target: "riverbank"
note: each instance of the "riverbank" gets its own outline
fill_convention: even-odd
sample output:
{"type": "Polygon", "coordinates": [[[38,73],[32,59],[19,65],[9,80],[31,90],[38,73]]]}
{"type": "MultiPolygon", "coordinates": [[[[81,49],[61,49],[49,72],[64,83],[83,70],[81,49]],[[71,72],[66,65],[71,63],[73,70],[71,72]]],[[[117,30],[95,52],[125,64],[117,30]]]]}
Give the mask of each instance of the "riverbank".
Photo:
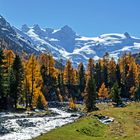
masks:
{"type": "Polygon", "coordinates": [[[34,140],[117,140],[115,139],[124,140],[138,140],[140,137],[140,103],[130,102],[128,102],[126,107],[122,108],[115,108],[110,105],[110,102],[109,104],[105,103],[101,104],[97,104],[100,109],[101,110],[90,113],[85,117],[79,119],[74,122],[74,123],[63,126],[60,128],[55,129],[43,135],[33,139],[34,140]],[[108,116],[115,118],[113,122],[109,124],[104,124],[97,119],[97,115],[108,116]]]}

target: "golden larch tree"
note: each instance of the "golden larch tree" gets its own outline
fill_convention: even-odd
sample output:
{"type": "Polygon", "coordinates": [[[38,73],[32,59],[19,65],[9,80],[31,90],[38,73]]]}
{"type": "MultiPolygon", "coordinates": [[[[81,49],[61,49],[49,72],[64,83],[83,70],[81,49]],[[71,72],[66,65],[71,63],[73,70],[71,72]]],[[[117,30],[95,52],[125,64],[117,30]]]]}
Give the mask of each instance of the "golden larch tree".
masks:
{"type": "Polygon", "coordinates": [[[73,73],[73,69],[72,64],[70,60],[68,60],[65,66],[64,71],[64,77],[63,75],[64,80],[64,84],[69,85],[71,85],[73,82],[73,76],[72,78],[73,73]]]}
{"type": "MultiPolygon", "coordinates": [[[[42,87],[43,82],[42,79],[40,71],[40,66],[35,56],[33,55],[31,55],[26,65],[26,76],[29,86],[30,95],[31,99],[30,100],[30,104],[31,108],[34,107],[36,107],[38,97],[40,96],[44,99],[41,100],[45,100],[45,99],[43,94],[42,93],[41,89],[42,87]]],[[[45,104],[47,105],[47,101],[45,104]]]]}
{"type": "Polygon", "coordinates": [[[100,88],[98,94],[99,98],[104,99],[108,97],[109,92],[104,83],[103,83],[100,88]]]}

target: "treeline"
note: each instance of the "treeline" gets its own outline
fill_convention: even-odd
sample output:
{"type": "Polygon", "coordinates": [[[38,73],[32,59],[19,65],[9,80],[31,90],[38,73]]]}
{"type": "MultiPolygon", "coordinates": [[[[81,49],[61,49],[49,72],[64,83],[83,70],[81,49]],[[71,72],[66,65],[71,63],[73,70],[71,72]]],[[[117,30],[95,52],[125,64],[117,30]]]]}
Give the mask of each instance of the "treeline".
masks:
{"type": "Polygon", "coordinates": [[[115,102],[116,107],[117,106],[122,104],[122,98],[125,98],[137,101],[140,101],[140,65],[136,63],[135,59],[133,58],[131,54],[125,54],[119,59],[117,63],[115,61],[112,57],[111,60],[108,53],[106,53],[102,59],[95,63],[93,59],[89,59],[88,65],[87,68],[86,77],[90,76],[87,79],[87,85],[85,90],[86,94],[86,106],[88,111],[96,110],[97,109],[95,105],[96,101],[97,98],[101,100],[110,99],[114,102],[115,102]]]}
{"type": "Polygon", "coordinates": [[[110,59],[108,53],[100,60],[96,62],[90,58],[86,69],[82,63],[79,64],[77,68],[74,68],[70,60],[67,61],[65,66],[62,65],[61,60],[56,66],[56,62],[51,55],[43,54],[39,56],[32,55],[28,57],[23,54],[21,57],[15,54],[10,50],[0,50],[0,109],[16,109],[20,107],[24,107],[27,109],[31,109],[38,108],[42,109],[47,108],[47,102],[55,100],[61,101],[70,101],[70,105],[75,108],[74,101],[81,101],[85,100],[88,111],[94,110],[97,97],[102,100],[107,99],[111,99],[118,104],[121,102],[121,98],[127,98],[136,100],[140,100],[140,65],[137,64],[131,54],[122,56],[116,64],[114,58],[110,59]]]}

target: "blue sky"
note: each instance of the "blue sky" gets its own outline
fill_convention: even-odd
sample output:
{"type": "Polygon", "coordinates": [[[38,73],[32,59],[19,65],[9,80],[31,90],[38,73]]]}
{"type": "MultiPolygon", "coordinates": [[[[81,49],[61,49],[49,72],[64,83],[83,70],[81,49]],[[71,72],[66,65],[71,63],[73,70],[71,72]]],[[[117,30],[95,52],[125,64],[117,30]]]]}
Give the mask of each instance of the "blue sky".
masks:
{"type": "Polygon", "coordinates": [[[140,37],[140,0],[0,0],[0,14],[6,18],[13,26],[19,27],[23,24],[26,23],[31,26],[32,25],[38,23],[40,26],[45,27],[59,28],[65,25],[69,25],[78,33],[82,35],[89,36],[97,36],[104,33],[121,33],[128,32],[133,35],[140,37]]]}

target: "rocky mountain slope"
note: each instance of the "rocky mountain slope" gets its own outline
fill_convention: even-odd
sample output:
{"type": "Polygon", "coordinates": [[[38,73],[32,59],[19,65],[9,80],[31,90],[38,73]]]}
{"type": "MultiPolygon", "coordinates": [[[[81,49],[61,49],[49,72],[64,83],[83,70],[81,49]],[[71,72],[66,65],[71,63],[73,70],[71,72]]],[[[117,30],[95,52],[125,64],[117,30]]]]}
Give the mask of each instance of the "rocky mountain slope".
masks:
{"type": "Polygon", "coordinates": [[[33,53],[38,54],[39,52],[39,50],[35,50],[34,46],[27,40],[22,36],[18,35],[17,33],[11,25],[1,16],[0,17],[0,44],[2,45],[0,45],[3,49],[7,48],[5,49],[11,49],[15,51],[15,52],[22,53],[23,51],[29,54],[29,53],[33,53]]]}

